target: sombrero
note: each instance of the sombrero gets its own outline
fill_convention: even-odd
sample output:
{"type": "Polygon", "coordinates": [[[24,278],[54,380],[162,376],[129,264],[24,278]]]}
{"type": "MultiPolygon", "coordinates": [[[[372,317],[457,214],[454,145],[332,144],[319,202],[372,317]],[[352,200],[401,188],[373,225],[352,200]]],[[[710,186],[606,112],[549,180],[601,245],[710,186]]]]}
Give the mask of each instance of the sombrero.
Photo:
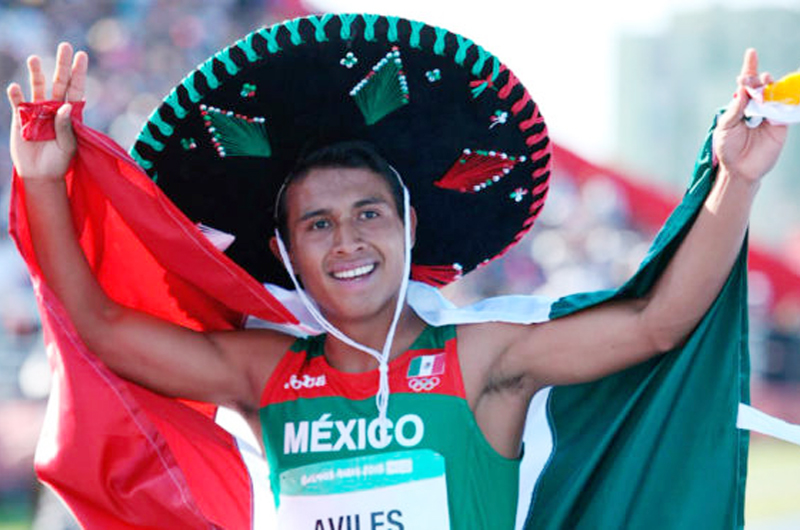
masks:
{"type": "Polygon", "coordinates": [[[131,154],[157,184],[193,222],[233,240],[224,252],[259,281],[290,285],[281,263],[270,252],[267,242],[274,229],[273,213],[276,193],[300,154],[312,143],[322,144],[345,140],[365,140],[373,144],[404,178],[418,216],[417,240],[413,252],[412,278],[442,286],[503,254],[529,230],[545,202],[550,172],[550,146],[546,126],[537,106],[512,72],[483,48],[464,37],[424,23],[379,15],[328,14],[290,20],[254,31],[201,64],[170,93],[145,124],[132,149],[131,154]]]}

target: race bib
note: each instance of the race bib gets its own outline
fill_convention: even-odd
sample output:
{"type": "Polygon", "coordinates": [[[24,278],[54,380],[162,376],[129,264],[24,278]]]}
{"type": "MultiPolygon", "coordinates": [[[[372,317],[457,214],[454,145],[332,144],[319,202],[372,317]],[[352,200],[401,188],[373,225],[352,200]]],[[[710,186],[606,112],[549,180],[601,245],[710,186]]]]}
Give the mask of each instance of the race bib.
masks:
{"type": "Polygon", "coordinates": [[[444,458],[430,449],[397,452],[344,459],[308,465],[286,471],[280,475],[280,504],[278,510],[279,527],[295,530],[385,530],[450,529],[444,458]]]}

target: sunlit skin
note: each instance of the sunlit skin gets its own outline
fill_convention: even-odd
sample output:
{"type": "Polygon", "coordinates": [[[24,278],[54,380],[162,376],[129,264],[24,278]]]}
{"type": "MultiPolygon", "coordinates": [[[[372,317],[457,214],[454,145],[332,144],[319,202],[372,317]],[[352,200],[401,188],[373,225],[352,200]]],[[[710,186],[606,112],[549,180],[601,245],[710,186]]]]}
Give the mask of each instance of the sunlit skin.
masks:
{"type": "MultiPolygon", "coordinates": [[[[286,198],[289,251],[293,266],[304,287],[330,322],[350,337],[377,350],[382,348],[396,306],[403,273],[404,243],[404,226],[391,191],[383,178],[364,168],[316,168],[288,187],[286,198]]],[[[326,356],[335,367],[348,371],[360,371],[375,367],[375,360],[359,353],[346,363],[338,352],[351,349],[335,340],[328,340],[326,346],[326,356]]],[[[405,304],[399,326],[400,334],[390,357],[396,356],[413,341],[413,335],[422,329],[423,324],[405,304]]],[[[417,216],[412,208],[410,215],[412,242],[417,216]]],[[[275,240],[271,246],[277,255],[275,240]]]]}

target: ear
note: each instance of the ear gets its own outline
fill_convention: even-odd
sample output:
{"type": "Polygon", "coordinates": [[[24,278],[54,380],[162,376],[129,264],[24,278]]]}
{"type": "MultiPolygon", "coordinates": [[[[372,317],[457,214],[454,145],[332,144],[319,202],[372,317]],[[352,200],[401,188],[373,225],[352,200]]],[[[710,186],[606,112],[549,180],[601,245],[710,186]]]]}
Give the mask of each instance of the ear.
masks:
{"type": "MultiPolygon", "coordinates": [[[[283,262],[280,251],[277,238],[276,236],[272,236],[269,241],[269,247],[271,251],[279,263],[283,264],[283,262]]],[[[289,255],[291,261],[291,253],[287,247],[287,251],[289,255]]],[[[293,268],[294,266],[293,262],[292,264],[293,268]]]]}
{"type": "Polygon", "coordinates": [[[269,246],[270,250],[277,260],[281,262],[282,260],[279,249],[277,238],[273,235],[269,240],[269,246]]]}
{"type": "Polygon", "coordinates": [[[410,228],[411,248],[413,249],[415,243],[416,237],[417,220],[417,216],[415,208],[411,205],[409,212],[410,228]]]}

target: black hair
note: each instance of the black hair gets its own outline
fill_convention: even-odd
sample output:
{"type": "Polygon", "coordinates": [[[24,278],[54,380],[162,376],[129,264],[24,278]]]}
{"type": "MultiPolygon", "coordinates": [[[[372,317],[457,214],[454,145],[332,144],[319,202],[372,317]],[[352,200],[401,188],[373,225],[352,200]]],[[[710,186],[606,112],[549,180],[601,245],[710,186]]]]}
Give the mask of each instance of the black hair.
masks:
{"type": "Polygon", "coordinates": [[[275,213],[275,223],[284,242],[289,246],[289,235],[287,227],[286,197],[288,189],[292,184],[305,178],[312,169],[333,168],[368,169],[383,178],[390,190],[400,219],[404,218],[404,211],[403,188],[399,177],[383,156],[381,156],[373,145],[364,141],[344,141],[327,145],[312,151],[300,157],[285,179],[276,198],[275,213]]]}

